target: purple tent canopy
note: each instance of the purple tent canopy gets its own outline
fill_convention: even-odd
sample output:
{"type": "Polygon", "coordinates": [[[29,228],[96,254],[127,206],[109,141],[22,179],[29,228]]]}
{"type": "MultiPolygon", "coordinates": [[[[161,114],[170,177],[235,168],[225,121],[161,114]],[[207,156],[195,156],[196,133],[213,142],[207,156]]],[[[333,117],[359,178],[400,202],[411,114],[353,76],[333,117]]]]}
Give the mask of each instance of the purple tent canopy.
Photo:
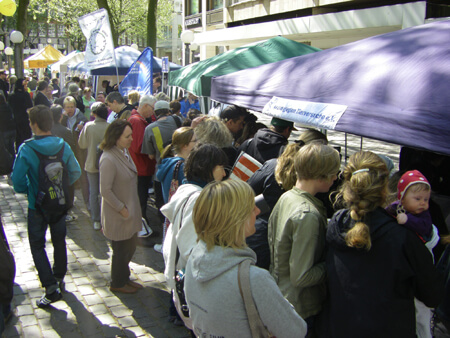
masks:
{"type": "Polygon", "coordinates": [[[445,20],[376,36],[327,50],[241,71],[231,74],[213,78],[212,85],[211,98],[220,102],[238,105],[259,111],[275,96],[287,99],[321,103],[347,105],[346,110],[335,126],[335,130],[350,133],[397,144],[415,147],[450,155],[450,20],[445,20]]]}

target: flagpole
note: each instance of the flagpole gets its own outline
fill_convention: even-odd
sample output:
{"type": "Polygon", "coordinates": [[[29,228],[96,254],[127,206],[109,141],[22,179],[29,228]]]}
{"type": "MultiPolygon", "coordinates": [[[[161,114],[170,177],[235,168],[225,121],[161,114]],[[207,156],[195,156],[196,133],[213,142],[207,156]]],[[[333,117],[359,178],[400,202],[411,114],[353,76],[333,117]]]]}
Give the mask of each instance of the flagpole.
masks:
{"type": "Polygon", "coordinates": [[[116,70],[117,82],[118,90],[119,88],[119,75],[116,56],[116,51],[114,48],[114,61],[116,70]]]}

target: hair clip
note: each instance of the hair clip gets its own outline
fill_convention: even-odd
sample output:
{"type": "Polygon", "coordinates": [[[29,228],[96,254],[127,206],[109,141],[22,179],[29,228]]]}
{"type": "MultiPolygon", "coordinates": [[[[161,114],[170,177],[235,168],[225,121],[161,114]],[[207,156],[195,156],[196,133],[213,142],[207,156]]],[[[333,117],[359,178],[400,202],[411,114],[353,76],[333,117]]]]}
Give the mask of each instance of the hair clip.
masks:
{"type": "Polygon", "coordinates": [[[369,172],[369,169],[367,168],[363,168],[365,169],[360,169],[353,172],[352,175],[352,176],[358,173],[365,172],[369,172]]]}

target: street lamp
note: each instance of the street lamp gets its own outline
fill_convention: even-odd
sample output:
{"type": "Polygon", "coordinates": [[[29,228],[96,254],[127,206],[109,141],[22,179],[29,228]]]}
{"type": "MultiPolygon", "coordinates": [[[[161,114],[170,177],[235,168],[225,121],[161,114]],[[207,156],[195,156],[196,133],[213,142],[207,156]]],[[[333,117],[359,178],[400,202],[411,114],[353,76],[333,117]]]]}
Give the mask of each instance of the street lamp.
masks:
{"type": "Polygon", "coordinates": [[[7,56],[8,63],[9,75],[11,75],[11,58],[10,58],[14,53],[12,48],[10,47],[6,47],[4,50],[4,51],[7,56]]]}
{"type": "Polygon", "coordinates": [[[3,68],[3,53],[2,53],[5,47],[4,43],[1,40],[0,43],[0,68],[4,69],[3,68]]]}
{"type": "Polygon", "coordinates": [[[192,53],[191,59],[192,61],[190,62],[194,62],[195,58],[195,53],[197,50],[199,46],[197,43],[194,42],[190,44],[190,49],[192,53]]]}
{"type": "Polygon", "coordinates": [[[185,45],[185,67],[188,63],[189,65],[189,44],[193,42],[194,40],[194,32],[190,30],[185,30],[181,33],[180,37],[182,41],[185,45]]]}
{"type": "Polygon", "coordinates": [[[23,34],[19,31],[14,30],[10,34],[10,41],[15,44],[14,45],[14,55],[15,73],[18,78],[22,78],[23,76],[23,67],[24,69],[23,60],[23,49],[21,49],[22,43],[24,39],[24,38],[23,34]]]}
{"type": "Polygon", "coordinates": [[[19,31],[12,31],[10,35],[10,40],[15,44],[17,44],[22,43],[23,39],[23,34],[19,31]]]}

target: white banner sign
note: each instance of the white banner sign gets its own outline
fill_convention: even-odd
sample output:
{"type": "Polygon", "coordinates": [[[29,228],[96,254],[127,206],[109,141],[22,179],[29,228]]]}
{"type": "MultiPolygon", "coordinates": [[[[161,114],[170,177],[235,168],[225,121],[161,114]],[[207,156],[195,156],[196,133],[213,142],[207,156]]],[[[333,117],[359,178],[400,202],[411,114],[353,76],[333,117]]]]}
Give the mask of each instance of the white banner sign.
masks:
{"type": "Polygon", "coordinates": [[[103,8],[79,18],[78,19],[81,29],[87,40],[85,56],[85,64],[88,69],[93,69],[115,65],[115,60],[114,47],[108,15],[107,11],[103,8]]]}
{"type": "Polygon", "coordinates": [[[309,126],[326,129],[335,129],[335,127],[340,118],[347,108],[347,106],[334,104],[319,103],[286,99],[277,97],[273,97],[264,107],[262,113],[279,118],[295,122],[309,126]]]}

